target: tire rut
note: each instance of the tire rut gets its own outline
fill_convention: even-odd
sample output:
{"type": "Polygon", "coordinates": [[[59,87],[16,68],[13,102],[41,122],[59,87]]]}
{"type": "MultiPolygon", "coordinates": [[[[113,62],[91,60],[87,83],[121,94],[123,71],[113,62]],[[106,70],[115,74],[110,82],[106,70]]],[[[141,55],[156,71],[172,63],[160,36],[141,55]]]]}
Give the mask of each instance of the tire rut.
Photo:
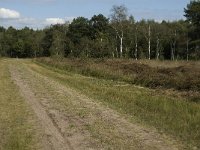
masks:
{"type": "Polygon", "coordinates": [[[31,90],[29,86],[21,79],[20,74],[16,68],[12,67],[10,67],[10,70],[11,76],[16,85],[18,86],[22,95],[27,101],[35,113],[39,120],[44,130],[46,136],[48,140],[49,147],[51,147],[51,149],[60,150],[74,150],[70,143],[63,135],[56,123],[49,115],[46,111],[44,107],[39,103],[34,94],[31,90]]]}

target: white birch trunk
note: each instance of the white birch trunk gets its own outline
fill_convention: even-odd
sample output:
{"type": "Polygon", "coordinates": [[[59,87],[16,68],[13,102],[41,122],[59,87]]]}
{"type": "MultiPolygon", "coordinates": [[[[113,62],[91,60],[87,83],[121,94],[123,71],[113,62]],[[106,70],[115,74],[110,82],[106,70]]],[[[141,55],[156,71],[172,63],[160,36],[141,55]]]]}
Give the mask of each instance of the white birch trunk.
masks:
{"type": "Polygon", "coordinates": [[[120,37],[120,58],[122,58],[123,48],[123,37],[120,37]]]}
{"type": "Polygon", "coordinates": [[[149,24],[149,61],[151,58],[151,26],[149,24]]]}
{"type": "Polygon", "coordinates": [[[138,60],[138,44],[136,42],[135,49],[136,47],[135,52],[135,59],[138,60]]]}
{"type": "Polygon", "coordinates": [[[135,41],[135,58],[137,61],[138,57],[138,45],[137,32],[137,28],[136,26],[136,30],[135,41]]]}
{"type": "Polygon", "coordinates": [[[123,50],[123,31],[121,29],[121,34],[120,36],[117,30],[118,29],[115,29],[117,34],[116,38],[117,40],[117,35],[119,37],[120,41],[120,58],[122,58],[123,50]]]}

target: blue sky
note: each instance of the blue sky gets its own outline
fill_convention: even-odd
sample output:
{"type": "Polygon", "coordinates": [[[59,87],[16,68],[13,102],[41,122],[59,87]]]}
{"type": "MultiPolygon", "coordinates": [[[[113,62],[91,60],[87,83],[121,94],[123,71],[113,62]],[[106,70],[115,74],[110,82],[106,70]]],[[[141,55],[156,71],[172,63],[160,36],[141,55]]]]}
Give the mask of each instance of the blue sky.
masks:
{"type": "Polygon", "coordinates": [[[83,16],[89,18],[96,14],[100,13],[109,18],[110,10],[113,5],[119,5],[124,4],[128,8],[128,12],[134,16],[136,20],[147,19],[155,19],[156,21],[167,20],[174,21],[172,20],[184,19],[183,14],[184,14],[183,10],[190,1],[191,0],[0,0],[0,26],[4,26],[7,27],[12,25],[17,28],[21,28],[25,26],[28,26],[35,29],[38,28],[42,28],[51,24],[62,23],[67,20],[71,20],[76,17],[83,16]]]}

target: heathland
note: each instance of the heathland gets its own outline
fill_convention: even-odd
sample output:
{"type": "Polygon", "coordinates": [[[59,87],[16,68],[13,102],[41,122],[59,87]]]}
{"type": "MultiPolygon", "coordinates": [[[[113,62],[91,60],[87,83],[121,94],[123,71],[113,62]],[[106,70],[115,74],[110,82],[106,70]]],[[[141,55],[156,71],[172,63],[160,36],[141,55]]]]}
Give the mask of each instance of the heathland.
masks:
{"type": "Polygon", "coordinates": [[[192,62],[178,61],[173,62],[169,61],[156,61],[142,60],[138,61],[123,59],[60,59],[42,58],[36,60],[36,63],[44,67],[64,75],[69,73],[82,75],[88,77],[83,80],[78,78],[75,82],[69,78],[67,79],[58,78],[63,82],[93,98],[124,114],[127,114],[143,123],[150,125],[156,128],[160,131],[174,136],[190,145],[191,144],[198,145],[199,138],[200,134],[199,130],[200,116],[199,107],[200,97],[199,93],[200,83],[200,73],[199,62],[191,61],[192,62]]]}
{"type": "Polygon", "coordinates": [[[143,60],[143,61],[108,59],[110,60],[91,59],[87,60],[79,59],[63,59],[42,58],[33,60],[29,59],[25,60],[21,59],[0,59],[1,79],[1,90],[0,101],[1,99],[0,132],[1,136],[0,145],[1,149],[88,149],[158,149],[199,149],[200,132],[199,85],[199,62],[167,62],[143,60]],[[180,88],[175,84],[169,83],[177,81],[178,85],[181,78],[186,83],[184,79],[194,75],[194,80],[184,88],[180,88]],[[151,78],[154,72],[157,79],[151,85],[151,78]],[[142,76],[143,80],[137,80],[138,76],[142,76]],[[143,76],[142,73],[150,75],[143,76]],[[159,83],[160,78],[164,80],[159,83]]]}

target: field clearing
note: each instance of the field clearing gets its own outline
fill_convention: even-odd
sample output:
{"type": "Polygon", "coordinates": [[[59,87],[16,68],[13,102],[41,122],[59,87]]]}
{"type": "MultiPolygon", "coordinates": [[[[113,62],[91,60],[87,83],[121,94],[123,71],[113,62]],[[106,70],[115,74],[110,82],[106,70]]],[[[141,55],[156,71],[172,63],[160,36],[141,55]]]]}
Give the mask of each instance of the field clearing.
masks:
{"type": "MultiPolygon", "coordinates": [[[[93,63],[89,62],[83,60],[65,60],[52,64],[50,58],[45,64],[49,64],[45,68],[51,69],[59,73],[69,75],[69,70],[80,73],[98,77],[99,74],[90,74],[92,69],[99,73],[103,73],[104,76],[100,76],[101,79],[90,78],[92,77],[82,79],[82,76],[75,79],[75,83],[73,78],[74,76],[72,72],[72,78],[66,77],[54,77],[60,81],[73,87],[94,98],[99,100],[113,108],[119,111],[132,116],[136,116],[141,121],[151,125],[155,127],[176,137],[180,138],[187,143],[196,143],[198,146],[200,134],[199,129],[200,120],[199,103],[193,102],[191,102],[191,99],[194,100],[194,95],[196,96],[195,99],[198,102],[199,98],[198,92],[192,91],[187,91],[183,92],[177,91],[142,88],[136,86],[131,84],[127,84],[127,82],[119,82],[112,78],[112,80],[102,80],[101,78],[110,79],[106,77],[107,72],[102,71],[105,65],[98,67],[99,61],[98,61],[97,65],[93,63]],[[91,63],[91,65],[88,72],[84,72],[88,68],[89,63],[91,63]],[[55,68],[63,68],[61,70],[55,68]],[[185,97],[185,92],[188,94],[185,97]],[[61,66],[58,66],[60,62],[61,66]],[[196,95],[193,93],[197,93],[196,95]]],[[[126,78],[126,77],[120,75],[119,81],[122,77],[126,78]]],[[[113,71],[112,75],[116,73],[113,71]]],[[[196,63],[196,69],[198,66],[196,63]]],[[[49,72],[48,75],[52,75],[49,72]]],[[[114,70],[110,70],[109,74],[110,72],[114,70]]]]}
{"type": "Polygon", "coordinates": [[[200,146],[198,142],[200,138],[200,107],[199,103],[189,101],[181,96],[175,96],[171,94],[166,95],[160,92],[156,89],[151,89],[134,85],[124,81],[114,80],[100,79],[75,73],[40,63],[35,63],[31,60],[15,59],[0,59],[1,73],[1,92],[0,99],[2,104],[0,119],[0,134],[3,135],[0,143],[1,149],[42,149],[46,150],[53,149],[111,149],[160,150],[185,149],[198,149],[200,146]],[[5,116],[8,116],[9,121],[5,121],[5,116]]]}

